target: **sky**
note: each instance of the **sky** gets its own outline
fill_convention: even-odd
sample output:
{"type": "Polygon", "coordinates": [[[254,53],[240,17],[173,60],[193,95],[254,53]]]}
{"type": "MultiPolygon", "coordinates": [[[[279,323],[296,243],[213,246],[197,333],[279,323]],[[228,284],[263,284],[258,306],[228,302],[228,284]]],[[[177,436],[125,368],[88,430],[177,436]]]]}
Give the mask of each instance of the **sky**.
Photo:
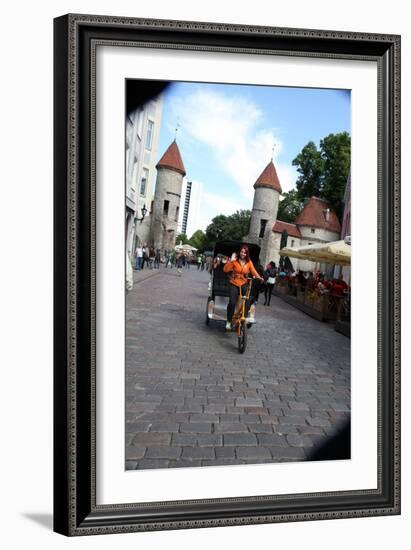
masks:
{"type": "Polygon", "coordinates": [[[192,194],[187,231],[188,237],[197,229],[205,229],[215,215],[222,214],[230,215],[239,209],[252,209],[254,183],[272,158],[284,193],[295,187],[298,174],[292,162],[310,140],[319,147],[320,140],[331,133],[350,132],[350,90],[340,90],[221,84],[187,83],[171,83],[165,93],[158,148],[159,159],[175,137],[187,172],[186,180],[192,181],[192,194]]]}

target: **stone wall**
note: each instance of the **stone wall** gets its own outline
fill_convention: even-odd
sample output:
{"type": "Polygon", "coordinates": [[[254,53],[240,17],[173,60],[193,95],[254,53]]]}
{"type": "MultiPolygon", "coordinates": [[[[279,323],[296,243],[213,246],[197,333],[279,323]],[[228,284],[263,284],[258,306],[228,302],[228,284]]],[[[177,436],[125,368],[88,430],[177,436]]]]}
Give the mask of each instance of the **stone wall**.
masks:
{"type": "Polygon", "coordinates": [[[328,242],[335,241],[340,239],[339,233],[319,228],[313,228],[306,226],[298,226],[303,239],[305,242],[301,244],[301,246],[306,244],[318,242],[328,242]],[[314,229],[314,233],[313,233],[311,229],[314,229]]]}
{"type": "Polygon", "coordinates": [[[272,227],[275,222],[277,216],[279,197],[279,193],[274,189],[267,187],[257,187],[255,190],[249,233],[244,238],[245,241],[251,242],[257,244],[261,247],[260,258],[261,265],[265,266],[267,262],[271,260],[270,255],[273,245],[274,237],[272,231],[272,227]],[[260,237],[261,225],[261,220],[267,220],[263,238],[260,237]]]}
{"type": "Polygon", "coordinates": [[[163,254],[165,250],[170,250],[174,248],[177,231],[178,216],[181,205],[181,196],[183,176],[177,171],[162,167],[158,168],[156,186],[154,198],[152,219],[151,226],[151,240],[155,249],[160,249],[163,254]],[[168,211],[165,211],[165,201],[168,201],[168,211]]]}

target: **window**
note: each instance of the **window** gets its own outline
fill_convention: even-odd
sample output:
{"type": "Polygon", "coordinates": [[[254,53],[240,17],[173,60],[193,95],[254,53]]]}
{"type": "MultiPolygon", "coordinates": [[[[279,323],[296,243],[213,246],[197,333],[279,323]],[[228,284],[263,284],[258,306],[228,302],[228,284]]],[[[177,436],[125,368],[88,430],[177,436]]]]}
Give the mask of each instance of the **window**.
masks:
{"type": "Polygon", "coordinates": [[[267,220],[261,219],[260,222],[260,229],[259,238],[263,238],[264,236],[266,226],[267,222],[267,220]]]}
{"type": "Polygon", "coordinates": [[[293,240],[291,240],[291,247],[295,247],[294,246],[295,241],[293,240]]]}
{"type": "Polygon", "coordinates": [[[146,137],[146,147],[147,149],[151,149],[152,145],[153,131],[154,126],[154,122],[150,120],[148,120],[147,130],[146,137]]]}
{"type": "Polygon", "coordinates": [[[137,162],[133,162],[133,165],[131,169],[130,188],[133,193],[135,193],[138,188],[138,179],[137,181],[138,166],[137,162]]]}
{"type": "Polygon", "coordinates": [[[311,228],[311,233],[315,233],[315,228],[311,228]]]}
{"type": "Polygon", "coordinates": [[[142,111],[140,110],[139,109],[136,113],[137,119],[137,135],[141,138],[143,128],[143,124],[144,116],[142,111]]]}
{"type": "Polygon", "coordinates": [[[141,196],[145,196],[147,187],[148,177],[149,171],[145,168],[143,168],[141,180],[140,189],[140,194],[141,196]]]}
{"type": "Polygon", "coordinates": [[[178,222],[179,214],[179,207],[177,207],[176,210],[175,221],[178,222]]]}
{"type": "Polygon", "coordinates": [[[169,206],[169,202],[168,200],[164,200],[163,214],[167,216],[168,216],[169,206]]]}

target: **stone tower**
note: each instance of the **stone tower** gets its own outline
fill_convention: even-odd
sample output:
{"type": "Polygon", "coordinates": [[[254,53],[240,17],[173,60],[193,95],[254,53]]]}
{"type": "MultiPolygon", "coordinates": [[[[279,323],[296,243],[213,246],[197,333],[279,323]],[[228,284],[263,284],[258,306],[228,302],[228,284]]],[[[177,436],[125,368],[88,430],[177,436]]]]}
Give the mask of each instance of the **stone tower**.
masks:
{"type": "Polygon", "coordinates": [[[272,258],[270,257],[274,249],[274,236],[272,230],[277,218],[279,199],[282,189],[272,159],[258,178],[254,185],[255,191],[249,233],[243,240],[257,244],[261,247],[260,262],[264,267],[272,258]]]}
{"type": "Polygon", "coordinates": [[[186,174],[184,166],[176,140],[174,140],[156,165],[157,173],[151,228],[151,243],[156,251],[158,249],[163,253],[174,249],[177,232],[177,226],[179,215],[183,178],[186,174]]]}

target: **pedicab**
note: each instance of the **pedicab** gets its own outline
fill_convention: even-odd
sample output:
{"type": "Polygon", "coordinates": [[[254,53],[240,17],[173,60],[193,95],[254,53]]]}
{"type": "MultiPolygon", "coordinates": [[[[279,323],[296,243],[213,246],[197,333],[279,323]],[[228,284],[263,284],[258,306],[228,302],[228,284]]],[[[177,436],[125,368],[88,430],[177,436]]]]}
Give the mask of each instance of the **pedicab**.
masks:
{"type": "MultiPolygon", "coordinates": [[[[237,252],[243,244],[248,246],[251,260],[256,268],[259,262],[260,246],[242,241],[218,241],[214,247],[213,256],[213,266],[209,286],[209,295],[207,300],[206,315],[205,321],[208,326],[211,321],[227,321],[227,307],[229,300],[229,274],[224,272],[224,266],[231,256],[233,252],[237,252]]],[[[243,354],[247,346],[247,332],[256,322],[255,314],[256,310],[252,293],[253,279],[251,276],[242,288],[235,309],[232,320],[233,331],[235,331],[238,339],[238,351],[243,354]],[[249,308],[247,313],[247,303],[249,308]]]]}

